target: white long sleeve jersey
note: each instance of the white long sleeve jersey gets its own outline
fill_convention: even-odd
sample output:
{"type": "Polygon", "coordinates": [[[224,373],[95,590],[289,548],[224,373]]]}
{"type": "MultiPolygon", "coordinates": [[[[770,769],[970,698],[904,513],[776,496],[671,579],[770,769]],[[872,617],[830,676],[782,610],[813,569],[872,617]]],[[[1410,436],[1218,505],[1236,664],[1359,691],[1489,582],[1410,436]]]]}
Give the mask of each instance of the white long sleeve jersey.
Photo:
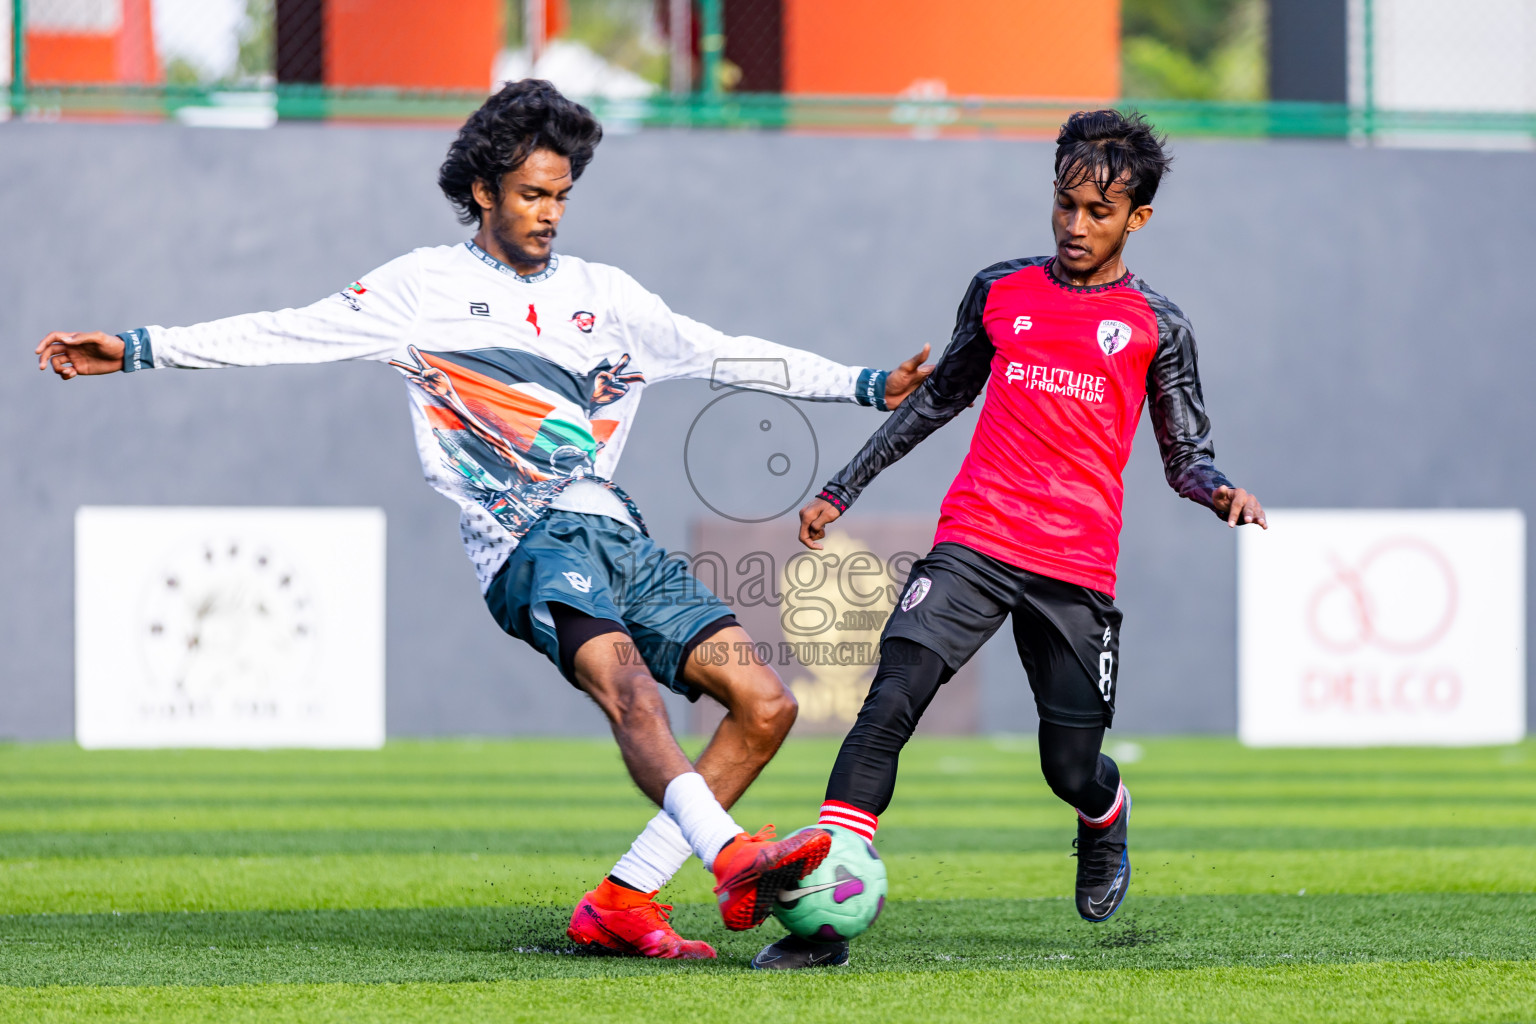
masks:
{"type": "Polygon", "coordinates": [[[519,541],[550,507],[570,507],[641,519],[632,503],[611,481],[645,385],[672,379],[709,378],[721,385],[755,388],[802,399],[884,405],[885,373],[851,367],[754,337],[731,337],[670,310],[662,300],[618,269],[567,255],[553,256],[543,273],[524,278],[473,244],[417,249],[382,266],[341,291],[303,308],[242,315],[188,327],[148,327],[126,332],[125,371],[162,367],[203,368],[361,360],[388,361],[406,379],[416,440],[426,480],[461,507],[461,536],[484,590],[519,541]],[[564,498],[561,493],[578,480],[601,484],[623,502],[586,483],[564,498]]]}

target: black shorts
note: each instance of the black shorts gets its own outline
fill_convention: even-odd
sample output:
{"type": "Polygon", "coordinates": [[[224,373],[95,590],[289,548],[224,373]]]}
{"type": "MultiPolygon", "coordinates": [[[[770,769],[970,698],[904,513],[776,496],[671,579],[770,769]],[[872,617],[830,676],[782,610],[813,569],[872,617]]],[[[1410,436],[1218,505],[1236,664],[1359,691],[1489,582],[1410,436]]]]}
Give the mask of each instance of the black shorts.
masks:
{"type": "Polygon", "coordinates": [[[1109,596],[1080,585],[1065,582],[1009,565],[958,543],[943,542],[913,565],[903,594],[886,625],[882,639],[900,636],[936,651],[952,670],[959,670],[1012,614],[1015,640],[1035,698],[1040,719],[1053,724],[1076,727],[1110,726],[1113,719],[1122,614],[1109,596]]]}

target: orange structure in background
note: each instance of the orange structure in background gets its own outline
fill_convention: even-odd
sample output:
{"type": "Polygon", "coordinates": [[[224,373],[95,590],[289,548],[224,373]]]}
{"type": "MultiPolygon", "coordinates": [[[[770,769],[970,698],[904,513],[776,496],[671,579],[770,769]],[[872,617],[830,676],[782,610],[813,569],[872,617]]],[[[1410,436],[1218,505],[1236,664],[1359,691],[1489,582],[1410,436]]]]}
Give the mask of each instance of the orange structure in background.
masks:
{"type": "Polygon", "coordinates": [[[110,83],[147,84],[159,81],[160,71],[154,43],[151,0],[55,0],[30,5],[26,36],[26,74],[29,82],[48,83],[110,83]]]}
{"type": "Polygon", "coordinates": [[[485,92],[491,84],[493,66],[504,37],[503,0],[326,0],[324,7],[324,81],[326,85],[352,87],[388,87],[485,92]]]}
{"type": "Polygon", "coordinates": [[[1120,1],[1112,0],[784,0],[784,91],[797,94],[894,95],[911,90],[932,93],[939,82],[949,96],[1113,100],[1120,92],[1120,1]]]}

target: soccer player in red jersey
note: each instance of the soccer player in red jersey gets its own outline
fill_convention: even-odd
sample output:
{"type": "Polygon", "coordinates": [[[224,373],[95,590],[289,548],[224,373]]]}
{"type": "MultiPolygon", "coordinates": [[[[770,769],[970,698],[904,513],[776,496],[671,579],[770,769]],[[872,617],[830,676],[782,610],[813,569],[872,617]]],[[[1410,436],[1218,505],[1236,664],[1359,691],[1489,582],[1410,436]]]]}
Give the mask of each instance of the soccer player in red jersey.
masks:
{"type": "MultiPolygon", "coordinates": [[[[1130,878],[1127,831],[1131,802],[1115,762],[1100,751],[1114,712],[1121,614],[1113,602],[1123,491],[1122,474],[1144,403],[1148,406],[1169,484],[1182,495],[1211,509],[1229,526],[1267,523],[1258,498],[1231,483],[1216,467],[1198,375],[1193,330],[1180,309],[1127,269],[1122,257],[1129,235],[1149,223],[1153,198],[1169,160],[1160,137],[1139,117],[1102,110],[1074,114],[1058,133],[1052,218],[1056,254],[997,263],[976,275],[962,299],[950,345],[931,375],[801,513],[800,540],[812,549],[876,475],[987,392],[969,452],[942,504],[934,548],[916,563],[883,635],[881,666],[832,770],[819,822],[872,837],[894,791],[899,754],[937,691],[1008,618],[1038,706],[1041,768],[1052,791],[1078,811],[1076,907],[1085,920],[1102,923],[1120,906],[1130,878]]],[[[790,936],[760,952],[753,967],[781,969],[846,963],[847,943],[815,944],[790,936]]]]}

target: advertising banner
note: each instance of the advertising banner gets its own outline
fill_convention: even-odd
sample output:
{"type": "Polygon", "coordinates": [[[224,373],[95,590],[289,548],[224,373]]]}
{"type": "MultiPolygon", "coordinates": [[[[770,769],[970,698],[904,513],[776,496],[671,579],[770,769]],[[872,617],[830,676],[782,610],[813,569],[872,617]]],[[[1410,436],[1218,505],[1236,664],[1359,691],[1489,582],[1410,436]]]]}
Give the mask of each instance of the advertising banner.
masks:
{"type": "Polygon", "coordinates": [[[1260,746],[1471,745],[1516,742],[1525,734],[1525,530],[1523,514],[1512,510],[1268,510],[1269,530],[1239,530],[1239,735],[1245,744],[1260,746]]]}
{"type": "Polygon", "coordinates": [[[82,507],[76,515],[76,737],[83,747],[379,747],[384,741],[385,518],[374,508],[236,508],[82,507]]]}

